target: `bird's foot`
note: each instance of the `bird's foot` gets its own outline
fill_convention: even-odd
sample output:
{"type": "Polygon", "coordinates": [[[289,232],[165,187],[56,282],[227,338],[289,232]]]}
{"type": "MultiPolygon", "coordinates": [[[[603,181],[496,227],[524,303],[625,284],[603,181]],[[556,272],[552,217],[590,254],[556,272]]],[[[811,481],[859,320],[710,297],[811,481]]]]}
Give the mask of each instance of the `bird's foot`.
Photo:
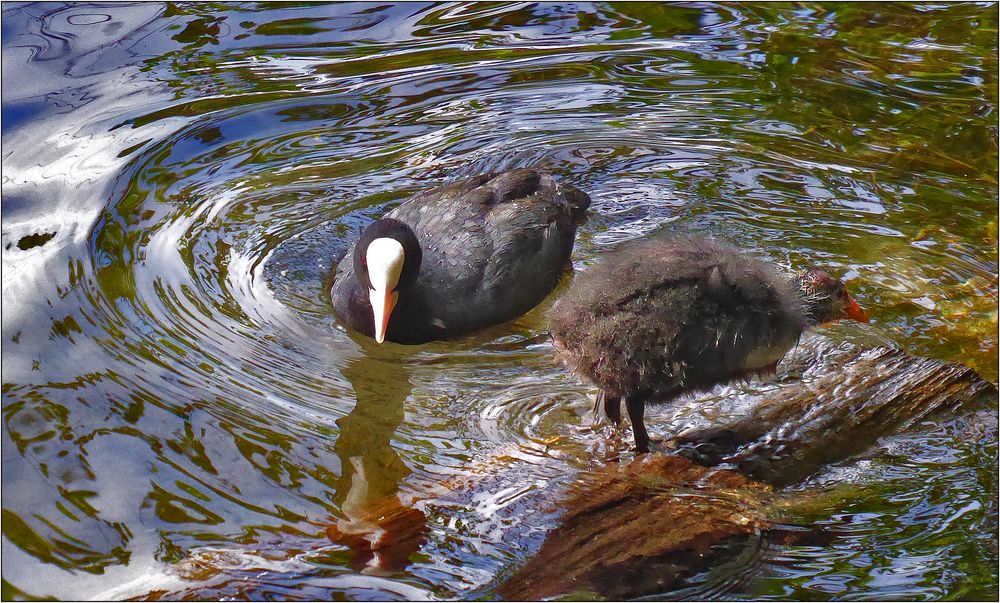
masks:
{"type": "Polygon", "coordinates": [[[654,452],[664,454],[672,453],[673,451],[669,444],[670,440],[658,438],[649,438],[645,450],[640,450],[639,446],[634,447],[633,450],[636,455],[654,452]]]}
{"type": "Polygon", "coordinates": [[[738,450],[740,442],[736,433],[731,430],[723,428],[714,428],[681,435],[671,439],[670,443],[675,453],[688,458],[704,466],[715,466],[734,454],[738,450]]]}

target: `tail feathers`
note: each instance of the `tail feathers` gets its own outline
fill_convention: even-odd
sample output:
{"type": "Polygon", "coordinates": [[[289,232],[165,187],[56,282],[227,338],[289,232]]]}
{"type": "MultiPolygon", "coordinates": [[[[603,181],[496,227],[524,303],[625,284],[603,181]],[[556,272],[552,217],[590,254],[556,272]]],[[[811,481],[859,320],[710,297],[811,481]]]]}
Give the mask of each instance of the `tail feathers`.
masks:
{"type": "Polygon", "coordinates": [[[542,173],[532,169],[518,169],[502,173],[491,178],[488,184],[493,193],[496,203],[505,203],[528,197],[538,192],[542,185],[542,173]]]}
{"type": "Polygon", "coordinates": [[[571,185],[565,184],[560,184],[560,188],[570,207],[572,217],[577,224],[583,223],[586,219],[587,211],[592,201],[588,195],[579,189],[571,185]]]}
{"type": "Polygon", "coordinates": [[[561,194],[568,204],[574,222],[579,224],[586,220],[586,213],[591,203],[590,197],[579,189],[571,185],[558,182],[551,174],[533,169],[526,168],[513,170],[499,174],[490,174],[486,176],[489,180],[485,185],[491,192],[490,202],[494,204],[505,203],[527,198],[538,193],[550,198],[556,194],[561,194]]]}

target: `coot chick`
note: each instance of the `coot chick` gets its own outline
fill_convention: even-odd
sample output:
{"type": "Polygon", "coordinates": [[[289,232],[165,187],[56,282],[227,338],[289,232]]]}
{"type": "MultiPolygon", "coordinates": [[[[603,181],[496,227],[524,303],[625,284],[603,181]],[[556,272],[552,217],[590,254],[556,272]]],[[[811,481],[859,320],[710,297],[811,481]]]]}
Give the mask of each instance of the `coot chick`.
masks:
{"type": "Polygon", "coordinates": [[[733,380],[773,372],[784,354],[795,345],[805,328],[845,318],[867,322],[868,316],[848,294],[843,282],[816,268],[792,276],[737,249],[711,239],[669,236],[629,245],[579,275],[549,313],[550,331],[558,354],[570,369],[602,390],[606,414],[616,426],[621,420],[620,401],[625,398],[638,452],[648,452],[649,439],[643,421],[645,401],[665,402],[683,393],[705,390],[733,380]]]}
{"type": "Polygon", "coordinates": [[[465,334],[514,319],[539,304],[554,288],[568,265],[578,224],[582,222],[591,199],[579,189],[557,181],[549,174],[532,169],[520,169],[494,174],[485,174],[419,193],[368,226],[337,268],[331,294],[335,312],[347,325],[381,343],[385,340],[405,344],[418,344],[465,334]]]}

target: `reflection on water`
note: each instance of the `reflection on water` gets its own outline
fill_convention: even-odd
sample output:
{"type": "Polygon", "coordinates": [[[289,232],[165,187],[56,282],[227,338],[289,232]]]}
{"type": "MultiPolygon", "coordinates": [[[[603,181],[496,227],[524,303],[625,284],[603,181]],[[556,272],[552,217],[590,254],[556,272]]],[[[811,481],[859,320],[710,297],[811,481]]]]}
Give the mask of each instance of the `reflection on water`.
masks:
{"type": "MultiPolygon", "coordinates": [[[[910,352],[969,364],[997,380],[997,17],[995,5],[492,4],[94,5],[3,5],[3,542],[3,595],[375,598],[492,597],[492,586],[536,549],[556,516],[552,505],[564,485],[606,452],[607,441],[589,428],[590,391],[552,362],[541,310],[471,338],[412,348],[373,345],[341,330],[332,316],[323,282],[360,228],[414,191],[486,170],[539,165],[592,194],[594,214],[580,232],[575,265],[589,265],[614,244],[665,228],[711,232],[792,267],[819,263],[845,275],[874,323],[823,330],[823,338],[894,343],[910,352]]],[[[884,442],[872,456],[829,469],[796,489],[843,494],[802,521],[852,526],[824,547],[777,547],[721,581],[731,597],[986,597],[996,593],[996,413],[986,411],[928,421],[884,442]]],[[[648,423],[656,435],[670,430],[653,409],[648,423]]]]}
{"type": "Polygon", "coordinates": [[[342,370],[354,386],[356,405],[350,413],[337,421],[339,433],[334,449],[340,459],[341,471],[333,501],[346,518],[326,530],[332,541],[350,546],[357,555],[352,568],[385,569],[400,570],[408,565],[410,555],[419,548],[425,520],[422,511],[404,505],[398,496],[400,482],[411,472],[391,444],[393,434],[404,418],[403,405],[411,390],[408,372],[404,365],[361,357],[342,370]]]}

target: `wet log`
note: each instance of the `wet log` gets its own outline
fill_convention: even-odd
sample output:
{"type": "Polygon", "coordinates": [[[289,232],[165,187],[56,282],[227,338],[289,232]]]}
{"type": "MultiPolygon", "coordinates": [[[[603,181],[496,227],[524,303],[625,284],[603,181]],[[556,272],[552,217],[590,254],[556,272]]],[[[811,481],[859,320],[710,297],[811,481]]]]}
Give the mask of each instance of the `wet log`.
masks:
{"type": "Polygon", "coordinates": [[[685,578],[707,567],[716,558],[717,546],[743,542],[756,537],[770,526],[762,507],[770,494],[769,487],[732,471],[708,469],[682,457],[653,452],[621,467],[612,465],[585,478],[565,503],[567,510],[558,527],[549,534],[538,554],[497,589],[506,600],[533,600],[584,593],[589,598],[597,594],[616,601],[676,589],[685,578]]]}
{"type": "Polygon", "coordinates": [[[899,430],[936,412],[948,411],[977,400],[996,398],[997,388],[966,366],[910,356],[900,351],[883,348],[863,349],[844,344],[838,346],[822,343],[801,349],[788,362],[789,380],[758,396],[738,396],[722,401],[740,412],[717,414],[734,418],[710,425],[680,418],[681,433],[670,445],[677,447],[672,453],[649,453],[624,466],[610,464],[581,479],[564,501],[566,511],[537,554],[496,589],[507,600],[531,600],[584,593],[622,600],[681,588],[687,578],[720,561],[773,527],[767,510],[776,501],[770,484],[786,484],[801,479],[823,465],[846,458],[871,446],[879,437],[899,430]]]}
{"type": "MultiPolygon", "coordinates": [[[[709,426],[685,428],[671,444],[682,455],[709,466],[726,465],[755,478],[777,485],[793,484],[825,465],[847,458],[868,448],[881,436],[897,432],[935,413],[952,412],[959,407],[980,399],[997,398],[996,387],[965,365],[911,356],[899,350],[883,348],[858,348],[851,345],[821,342],[815,345],[801,347],[789,361],[789,375],[794,381],[777,388],[738,410],[719,408],[716,415],[728,418],[709,426]]],[[[734,398],[721,403],[745,404],[745,400],[734,398]]]]}

